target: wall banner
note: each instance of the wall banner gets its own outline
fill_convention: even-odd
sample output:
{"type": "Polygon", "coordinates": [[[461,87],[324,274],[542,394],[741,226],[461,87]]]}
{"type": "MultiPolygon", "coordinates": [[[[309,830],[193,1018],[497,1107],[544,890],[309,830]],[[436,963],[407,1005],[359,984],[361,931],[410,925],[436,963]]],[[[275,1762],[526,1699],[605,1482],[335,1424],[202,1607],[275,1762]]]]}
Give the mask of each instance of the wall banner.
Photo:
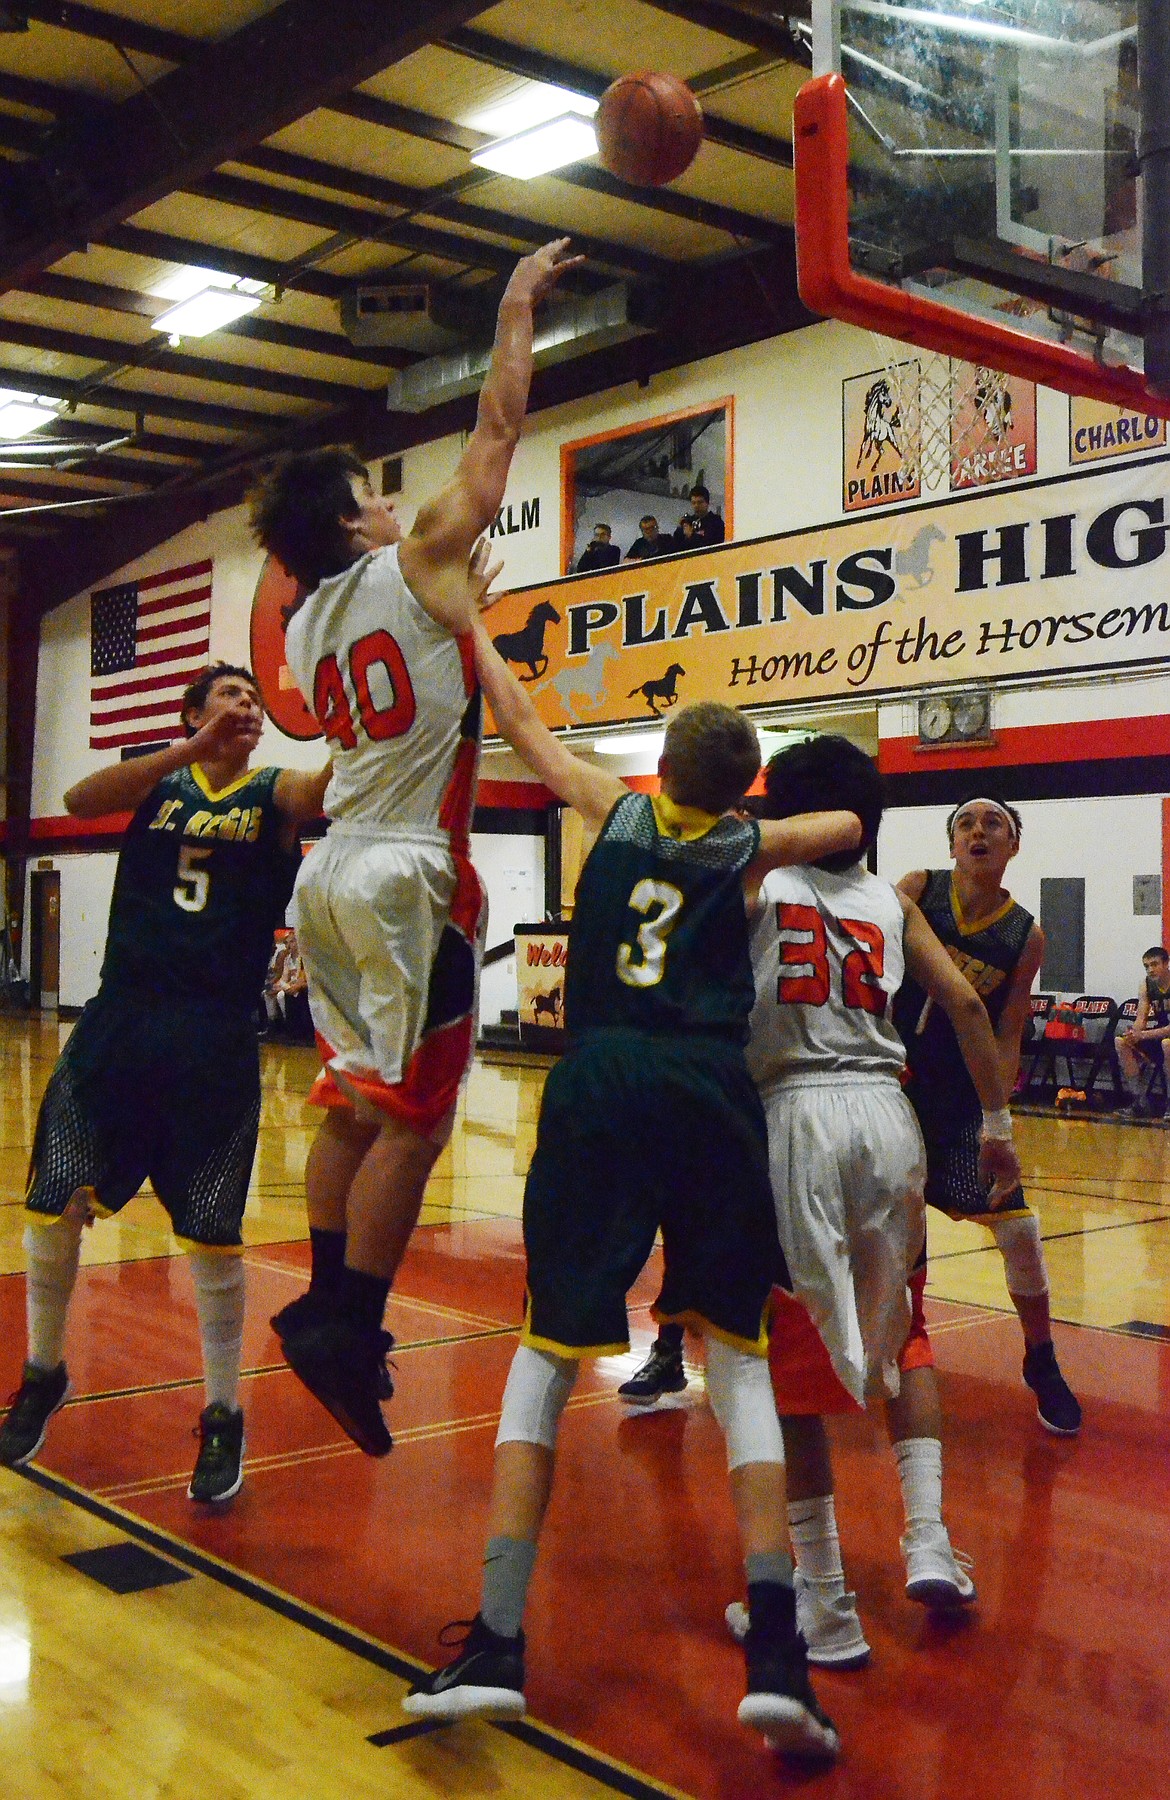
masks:
{"type": "Polygon", "coordinates": [[[486,618],[489,633],[551,727],[618,724],[663,718],[679,703],[712,698],[747,707],[881,695],[937,685],[1145,665],[1170,659],[1170,459],[1163,458],[1002,489],[979,490],[907,511],[854,517],[826,526],[581,576],[507,593],[486,618]]]}
{"type": "Polygon", "coordinates": [[[1167,443],[1167,422],[1165,418],[1115,407],[1101,401],[1081,396],[1070,396],[1069,451],[1070,462],[1075,465],[1131,455],[1134,451],[1161,447],[1167,443]]]}

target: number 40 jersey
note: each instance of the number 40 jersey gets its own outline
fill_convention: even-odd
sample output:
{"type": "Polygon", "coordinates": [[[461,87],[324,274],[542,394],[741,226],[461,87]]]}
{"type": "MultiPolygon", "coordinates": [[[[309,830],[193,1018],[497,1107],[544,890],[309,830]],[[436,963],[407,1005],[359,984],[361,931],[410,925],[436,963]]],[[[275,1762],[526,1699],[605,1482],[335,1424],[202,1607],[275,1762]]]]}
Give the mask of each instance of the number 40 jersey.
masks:
{"type": "Polygon", "coordinates": [[[840,874],[805,865],[771,871],[763,883],[749,943],[756,990],[748,1055],[750,1071],[761,1090],[811,1079],[820,1082],[838,1075],[868,1076],[879,1081],[899,1079],[906,1053],[891,1021],[892,1000],[904,977],[903,912],[896,890],[858,865],[840,874]]]}

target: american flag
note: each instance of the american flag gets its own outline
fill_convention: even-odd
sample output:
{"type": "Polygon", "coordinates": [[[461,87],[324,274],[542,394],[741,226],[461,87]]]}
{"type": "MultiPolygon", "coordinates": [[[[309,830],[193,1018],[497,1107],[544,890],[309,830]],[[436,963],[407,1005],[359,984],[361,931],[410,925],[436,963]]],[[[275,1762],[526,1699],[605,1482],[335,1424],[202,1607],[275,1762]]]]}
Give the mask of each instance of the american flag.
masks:
{"type": "Polygon", "coordinates": [[[91,597],[91,687],[90,748],[108,750],[169,742],[180,734],[179,704],[185,688],[209,662],[212,565],[210,560],[143,577],[119,586],[94,592],[91,597]]]}

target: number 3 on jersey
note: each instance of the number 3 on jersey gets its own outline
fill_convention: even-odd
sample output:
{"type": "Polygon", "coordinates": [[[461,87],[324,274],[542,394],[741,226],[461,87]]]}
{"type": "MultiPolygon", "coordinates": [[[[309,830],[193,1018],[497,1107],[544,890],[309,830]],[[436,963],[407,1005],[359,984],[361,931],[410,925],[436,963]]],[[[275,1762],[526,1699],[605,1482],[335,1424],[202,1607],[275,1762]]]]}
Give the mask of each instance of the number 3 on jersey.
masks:
{"type": "MultiPolygon", "coordinates": [[[[348,660],[352,688],[357,700],[360,725],[369,740],[383,741],[406,734],[414,721],[417,704],[403,654],[394,636],[380,629],[356,641],[349,650],[348,660]],[[389,703],[381,706],[375,702],[370,680],[375,671],[381,671],[380,687],[389,691],[389,703]]],[[[326,739],[349,751],[357,748],[357,733],[338,659],[332,652],[318,663],[314,677],[313,709],[326,739]]]]}
{"type": "MultiPolygon", "coordinates": [[[[781,970],[777,987],[777,1003],[822,1006],[829,1002],[831,990],[830,967],[824,921],[816,908],[796,903],[779,903],[776,910],[781,970]],[[799,933],[799,938],[785,937],[784,933],[799,933]]],[[[858,945],[842,961],[842,998],[845,1006],[884,1016],[888,997],[879,984],[884,971],[884,934],[873,922],[841,919],[841,927],[858,945]]]]}
{"type": "Polygon", "coordinates": [[[638,928],[636,942],[640,956],[635,960],[634,945],[622,942],[617,953],[616,972],[623,984],[636,988],[648,988],[659,984],[664,976],[667,941],[684,901],[681,890],[666,882],[646,877],[637,882],[630,896],[629,905],[637,913],[648,916],[655,907],[660,908],[638,928]]]}

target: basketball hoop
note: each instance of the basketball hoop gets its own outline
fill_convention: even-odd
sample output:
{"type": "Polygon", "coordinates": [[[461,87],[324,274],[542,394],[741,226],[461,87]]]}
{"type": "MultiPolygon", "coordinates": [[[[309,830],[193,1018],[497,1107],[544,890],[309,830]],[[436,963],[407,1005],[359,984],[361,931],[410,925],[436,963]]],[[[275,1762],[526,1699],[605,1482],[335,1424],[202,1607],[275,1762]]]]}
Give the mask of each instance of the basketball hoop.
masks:
{"type": "Polygon", "coordinates": [[[994,449],[1001,440],[1008,377],[988,366],[966,363],[937,352],[925,352],[907,360],[904,346],[872,335],[888,383],[898,424],[904,462],[908,470],[916,470],[922,487],[932,493],[947,485],[962,462],[994,449]]]}

